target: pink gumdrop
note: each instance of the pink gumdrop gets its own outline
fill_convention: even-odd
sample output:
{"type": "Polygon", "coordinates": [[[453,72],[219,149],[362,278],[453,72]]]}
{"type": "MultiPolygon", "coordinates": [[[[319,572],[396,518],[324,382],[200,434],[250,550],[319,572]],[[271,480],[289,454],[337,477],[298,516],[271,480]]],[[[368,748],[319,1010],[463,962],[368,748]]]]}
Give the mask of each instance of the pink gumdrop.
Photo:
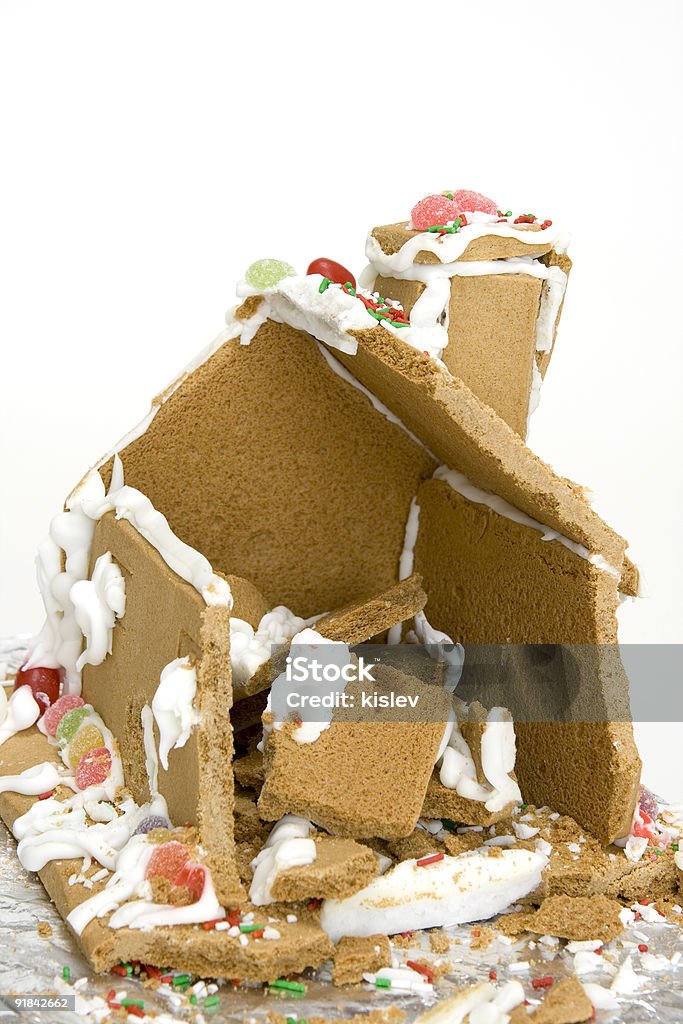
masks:
{"type": "Polygon", "coordinates": [[[491,199],[481,194],[474,191],[461,189],[453,192],[453,203],[457,212],[452,216],[456,216],[461,213],[472,212],[481,212],[492,215],[496,215],[498,211],[497,204],[491,199]]]}
{"type": "Polygon", "coordinates": [[[186,864],[181,870],[175,880],[175,885],[185,887],[192,893],[195,902],[200,899],[204,890],[205,882],[205,870],[202,866],[196,865],[186,864]]]}
{"type": "Polygon", "coordinates": [[[171,883],[175,883],[178,876],[191,856],[186,846],[176,841],[172,841],[157,846],[153,852],[148,863],[145,874],[147,878],[158,876],[167,878],[171,883]]]}
{"type": "Polygon", "coordinates": [[[417,203],[411,210],[411,219],[414,229],[422,231],[437,225],[443,225],[455,219],[460,211],[455,203],[445,196],[433,194],[426,197],[417,203]]]}
{"type": "Polygon", "coordinates": [[[52,737],[56,736],[57,729],[61,720],[66,713],[76,708],[84,705],[84,700],[79,696],[67,694],[59,698],[45,713],[43,717],[43,721],[47,734],[52,737]]]}
{"type": "Polygon", "coordinates": [[[112,761],[110,752],[105,746],[92,749],[82,757],[76,769],[75,776],[75,784],[79,790],[83,790],[93,785],[101,785],[107,778],[111,770],[112,761]]]}

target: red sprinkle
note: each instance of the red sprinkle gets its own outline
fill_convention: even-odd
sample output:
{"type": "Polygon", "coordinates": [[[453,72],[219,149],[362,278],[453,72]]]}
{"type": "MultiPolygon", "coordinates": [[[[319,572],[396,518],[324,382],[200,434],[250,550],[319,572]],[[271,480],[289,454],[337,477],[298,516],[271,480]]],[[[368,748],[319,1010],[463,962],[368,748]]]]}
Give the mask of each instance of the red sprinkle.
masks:
{"type": "Polygon", "coordinates": [[[551,226],[552,226],[552,220],[546,220],[542,222],[541,227],[544,230],[551,226]]]}
{"type": "Polygon", "coordinates": [[[226,920],[224,917],[219,919],[213,919],[202,923],[202,928],[205,930],[213,930],[218,922],[221,921],[226,920]]]}
{"type": "Polygon", "coordinates": [[[173,975],[169,974],[163,974],[160,978],[161,982],[166,983],[172,983],[173,979],[173,975]]]}
{"type": "Polygon", "coordinates": [[[639,920],[641,916],[639,912],[635,910],[634,915],[634,919],[635,921],[639,920]]]}
{"type": "Polygon", "coordinates": [[[134,1005],[130,1005],[126,1007],[127,1012],[132,1015],[139,1018],[144,1018],[146,1014],[145,1013],[144,1009],[141,1008],[134,1005]]]}
{"type": "Polygon", "coordinates": [[[38,799],[42,801],[43,800],[50,798],[54,794],[54,790],[39,795],[38,799]]]}
{"type": "Polygon", "coordinates": [[[554,982],[554,978],[550,976],[546,976],[538,979],[533,979],[531,983],[533,988],[536,989],[548,988],[552,986],[554,982]]]}
{"type": "Polygon", "coordinates": [[[444,853],[437,853],[432,855],[422,858],[416,861],[416,866],[423,867],[440,861],[444,859],[445,855],[444,853]]]}
{"type": "Polygon", "coordinates": [[[121,965],[117,965],[111,968],[112,972],[118,975],[126,977],[129,975],[125,967],[121,965]]]}
{"type": "Polygon", "coordinates": [[[257,939],[258,939],[262,938],[264,933],[264,929],[259,929],[251,933],[251,937],[257,939]]]}
{"type": "Polygon", "coordinates": [[[322,901],[318,898],[312,898],[307,905],[307,909],[311,912],[317,910],[320,906],[322,901]]]}
{"type": "Polygon", "coordinates": [[[649,948],[647,944],[642,943],[638,945],[638,950],[642,953],[648,952],[649,948]]]}
{"type": "Polygon", "coordinates": [[[531,215],[521,215],[516,218],[513,222],[515,224],[525,223],[526,224],[533,224],[536,220],[535,216],[530,214],[531,215]]]}
{"type": "Polygon", "coordinates": [[[240,986],[243,979],[235,978],[234,979],[230,979],[232,985],[235,986],[240,986]]]}
{"type": "Polygon", "coordinates": [[[116,993],[114,989],[111,989],[108,994],[106,998],[106,1000],[108,1003],[115,999],[115,997],[116,993]]]}
{"type": "Polygon", "coordinates": [[[142,969],[144,970],[148,977],[153,978],[157,980],[161,980],[161,971],[156,967],[152,965],[145,964],[142,969]]]}
{"type": "Polygon", "coordinates": [[[241,918],[241,911],[237,910],[232,910],[227,913],[226,919],[231,926],[239,925],[241,918]]]}
{"type": "Polygon", "coordinates": [[[411,938],[414,934],[414,930],[411,930],[400,933],[401,937],[406,938],[411,938]]]}
{"type": "Polygon", "coordinates": [[[489,980],[494,981],[498,980],[497,979],[497,972],[493,969],[492,968],[489,972],[489,980]]]}
{"type": "Polygon", "coordinates": [[[429,968],[411,960],[406,961],[406,966],[426,977],[429,982],[433,984],[434,978],[434,973],[429,968]]]}
{"type": "Polygon", "coordinates": [[[640,900],[640,904],[646,906],[650,905],[653,901],[648,897],[646,897],[640,900]]]}

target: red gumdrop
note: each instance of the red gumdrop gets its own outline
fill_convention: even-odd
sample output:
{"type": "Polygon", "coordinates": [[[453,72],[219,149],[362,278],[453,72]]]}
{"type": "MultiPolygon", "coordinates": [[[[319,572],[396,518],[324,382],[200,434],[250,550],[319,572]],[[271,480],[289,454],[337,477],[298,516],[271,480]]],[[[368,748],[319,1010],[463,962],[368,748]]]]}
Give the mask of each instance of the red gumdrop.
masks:
{"type": "Polygon", "coordinates": [[[53,738],[56,734],[57,730],[63,716],[68,712],[76,708],[84,705],[84,701],[80,696],[68,694],[61,697],[45,712],[43,721],[47,734],[53,738]]]}
{"type": "Polygon", "coordinates": [[[327,278],[332,282],[342,285],[349,283],[356,289],[356,278],[344,266],[333,260],[326,258],[319,258],[311,262],[307,270],[307,275],[319,274],[327,278]]]}
{"type": "Polygon", "coordinates": [[[43,667],[27,668],[21,667],[17,673],[14,685],[14,691],[23,685],[30,685],[34,698],[44,712],[58,700],[61,682],[61,674],[59,669],[43,667]]]}
{"type": "Polygon", "coordinates": [[[414,228],[421,231],[437,225],[444,225],[449,221],[453,221],[460,211],[456,204],[450,199],[443,195],[432,194],[424,198],[411,209],[411,220],[414,228]]]}
{"type": "Polygon", "coordinates": [[[492,215],[496,215],[498,210],[497,204],[491,199],[475,191],[461,189],[453,192],[453,202],[457,208],[456,217],[458,213],[475,212],[483,212],[492,215]]]}
{"type": "Polygon", "coordinates": [[[92,749],[81,758],[75,772],[75,784],[80,791],[92,785],[101,785],[107,778],[111,770],[112,761],[110,752],[105,746],[92,749]]]}
{"type": "Polygon", "coordinates": [[[179,873],[175,880],[175,885],[187,888],[193,894],[195,902],[200,899],[204,890],[205,882],[205,869],[197,865],[185,864],[179,873]]]}
{"type": "Polygon", "coordinates": [[[155,848],[148,863],[145,874],[147,878],[158,876],[167,878],[171,883],[175,883],[178,876],[189,859],[190,854],[186,846],[176,841],[172,841],[160,845],[155,848]]]}

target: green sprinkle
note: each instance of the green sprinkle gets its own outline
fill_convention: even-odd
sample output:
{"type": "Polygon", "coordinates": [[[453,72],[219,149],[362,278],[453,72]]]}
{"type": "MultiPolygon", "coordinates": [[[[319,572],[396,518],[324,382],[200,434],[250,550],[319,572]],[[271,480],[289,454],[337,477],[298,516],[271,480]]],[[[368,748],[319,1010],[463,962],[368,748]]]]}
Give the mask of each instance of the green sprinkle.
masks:
{"type": "Polygon", "coordinates": [[[654,851],[657,856],[662,856],[660,855],[664,852],[660,849],[655,849],[655,851],[654,851]]]}
{"type": "Polygon", "coordinates": [[[453,200],[454,196],[455,195],[451,192],[447,192],[443,194],[446,195],[444,196],[450,200],[453,200]]]}
{"type": "Polygon", "coordinates": [[[212,995],[205,998],[204,1002],[204,1006],[208,1008],[219,1005],[219,997],[216,995],[212,995]]]}
{"type": "Polygon", "coordinates": [[[351,282],[346,282],[343,286],[343,290],[354,297],[356,296],[356,291],[351,282]]]}
{"type": "Polygon", "coordinates": [[[410,324],[405,322],[399,321],[390,321],[392,320],[388,321],[391,322],[393,326],[399,328],[412,326],[410,324]]]}
{"type": "Polygon", "coordinates": [[[677,844],[672,844],[672,849],[674,852],[678,852],[679,850],[679,844],[675,843],[677,844]]]}
{"type": "Polygon", "coordinates": [[[302,994],[306,993],[306,986],[301,983],[289,981],[285,979],[278,979],[269,985],[270,988],[289,991],[302,994]]]}
{"type": "Polygon", "coordinates": [[[319,289],[319,293],[324,293],[329,287],[331,283],[330,278],[324,277],[321,282],[319,289]]]}
{"type": "Polygon", "coordinates": [[[449,819],[442,819],[442,827],[448,831],[455,832],[458,826],[455,822],[449,819]]]}
{"type": "Polygon", "coordinates": [[[391,978],[381,978],[377,977],[375,981],[376,988],[389,989],[391,988],[391,978]]]}
{"type": "Polygon", "coordinates": [[[249,925],[240,925],[239,927],[241,933],[251,933],[256,931],[260,931],[264,930],[265,926],[264,924],[253,924],[249,925]]]}
{"type": "Polygon", "coordinates": [[[144,1007],[144,1001],[135,999],[121,999],[121,1006],[125,1007],[130,1006],[135,1006],[141,1009],[145,1008],[144,1007]]]}
{"type": "Polygon", "coordinates": [[[509,210],[502,216],[508,217],[512,216],[512,212],[513,211],[509,210]]]}
{"type": "Polygon", "coordinates": [[[198,1001],[196,994],[193,993],[189,998],[189,1002],[193,1005],[196,1005],[198,1001]]]}
{"type": "Polygon", "coordinates": [[[71,976],[71,972],[70,967],[66,966],[64,966],[62,970],[62,976],[64,980],[69,981],[71,976]]]}
{"type": "Polygon", "coordinates": [[[378,313],[368,308],[367,311],[372,317],[379,321],[386,320],[389,318],[386,315],[378,313]]]}
{"type": "Polygon", "coordinates": [[[174,987],[178,987],[188,985],[190,982],[190,975],[186,973],[174,976],[172,983],[174,987]]]}
{"type": "Polygon", "coordinates": [[[520,808],[522,812],[526,811],[528,804],[524,803],[522,803],[520,807],[520,808]]]}

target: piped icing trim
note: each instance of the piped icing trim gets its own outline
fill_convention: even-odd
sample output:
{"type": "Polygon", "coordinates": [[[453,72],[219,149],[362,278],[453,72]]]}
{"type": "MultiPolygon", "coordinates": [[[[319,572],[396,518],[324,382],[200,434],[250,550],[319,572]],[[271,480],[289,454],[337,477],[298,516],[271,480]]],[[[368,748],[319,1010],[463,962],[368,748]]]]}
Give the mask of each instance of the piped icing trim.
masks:
{"type": "Polygon", "coordinates": [[[384,325],[418,350],[426,352],[438,361],[449,342],[448,325],[451,291],[451,279],[456,276],[464,277],[523,274],[543,281],[535,330],[535,346],[538,353],[551,351],[559,311],[566,289],[567,275],[559,266],[547,266],[538,259],[529,256],[503,259],[434,264],[413,263],[408,268],[390,273],[381,262],[372,260],[360,278],[362,285],[372,291],[378,275],[419,282],[425,285],[425,289],[415,304],[409,316],[411,327],[399,331],[388,324],[384,325]]]}
{"type": "Polygon", "coordinates": [[[237,296],[262,295],[262,300],[256,313],[244,323],[240,337],[241,344],[249,344],[260,327],[267,320],[288,324],[296,329],[302,330],[337,349],[353,356],[357,350],[357,341],[348,332],[358,330],[368,330],[377,326],[377,322],[367,311],[363,303],[340,287],[333,285],[321,293],[320,288],[323,278],[318,274],[301,277],[285,277],[275,287],[258,292],[244,284],[238,285],[237,296]]]}
{"type": "Polygon", "coordinates": [[[263,906],[273,902],[272,887],[279,873],[293,867],[310,865],[315,861],[317,853],[315,842],[309,836],[313,827],[310,821],[296,815],[287,814],[273,828],[264,846],[250,864],[254,873],[249,892],[249,897],[254,906],[263,906]]]}
{"type": "MultiPolygon", "coordinates": [[[[0,686],[0,745],[19,732],[32,726],[38,719],[41,713],[41,707],[34,698],[32,688],[28,685],[17,687],[8,700],[2,686],[0,686]]],[[[2,779],[0,779],[0,787],[2,784],[2,779]]]]}
{"type": "MultiPolygon", "coordinates": [[[[85,602],[79,583],[88,580],[89,561],[96,523],[107,513],[114,512],[117,519],[125,519],[153,546],[172,570],[200,593],[208,605],[232,606],[232,598],[227,581],[216,575],[205,556],[180,540],[172,531],[166,519],[143,493],[124,484],[122,461],[115,455],[111,484],[107,493],[98,470],[91,470],[68,500],[67,509],[52,520],[49,537],[40,547],[37,560],[38,580],[46,611],[46,621],[27,662],[28,666],[64,667],[66,673],[64,693],[79,693],[84,635],[79,619],[94,630],[94,622],[87,622],[84,612],[85,602]],[[80,604],[80,610],[72,596],[73,589],[80,604]]],[[[121,611],[124,607],[120,584],[109,575],[104,585],[109,585],[109,598],[121,611]]],[[[111,617],[111,608],[100,601],[98,631],[99,637],[106,633],[111,617]]],[[[89,593],[88,610],[92,614],[97,607],[89,593]]]]}
{"type": "Polygon", "coordinates": [[[75,619],[85,638],[85,647],[76,663],[76,669],[80,672],[86,664],[99,665],[112,650],[113,630],[116,619],[122,618],[125,612],[125,580],[118,565],[113,560],[110,552],[106,552],[96,560],[91,579],[78,581],[72,585],[69,596],[73,605],[75,619]]]}
{"type": "MultiPolygon", "coordinates": [[[[436,256],[441,264],[450,264],[460,260],[471,242],[484,236],[495,236],[514,239],[518,243],[533,246],[546,246],[558,253],[565,253],[569,243],[569,237],[552,226],[539,230],[520,229],[509,223],[497,223],[497,217],[479,212],[467,213],[468,223],[455,233],[443,235],[426,231],[410,236],[396,253],[388,254],[384,252],[376,238],[370,233],[366,243],[366,255],[369,262],[376,266],[384,276],[395,276],[412,266],[420,252],[429,252],[436,256]]],[[[405,226],[407,230],[413,229],[408,221],[405,226]]]]}
{"type": "Polygon", "coordinates": [[[592,553],[583,545],[542,524],[515,507],[499,496],[479,489],[461,473],[442,464],[433,474],[433,478],[444,482],[470,502],[484,505],[505,518],[541,532],[543,541],[556,541],[580,557],[590,562],[596,569],[606,572],[617,579],[621,578],[621,573],[607,562],[602,555],[592,553]]]}
{"type": "Polygon", "coordinates": [[[495,707],[488,714],[481,741],[481,760],[483,773],[488,785],[479,784],[475,763],[469,747],[458,725],[453,730],[447,747],[444,752],[439,771],[441,784],[457,792],[463,798],[484,803],[488,812],[499,812],[512,803],[521,803],[521,794],[518,784],[511,776],[515,764],[516,750],[514,726],[511,715],[507,709],[495,707]]]}
{"type": "Polygon", "coordinates": [[[327,900],[323,903],[320,924],[335,944],[344,936],[367,936],[378,933],[391,934],[489,919],[532,891],[540,884],[542,872],[548,861],[547,856],[533,851],[504,849],[499,856],[489,856],[489,851],[474,851],[455,856],[446,855],[439,861],[422,866],[415,859],[405,860],[371,882],[362,890],[343,900],[327,900]]]}
{"type": "Polygon", "coordinates": [[[201,716],[194,706],[197,686],[197,671],[188,656],[174,660],[162,670],[159,683],[152,701],[152,712],[159,731],[159,759],[164,769],[168,770],[168,756],[171,750],[182,748],[187,742],[194,728],[199,724],[201,716]]]}
{"type": "Polygon", "coordinates": [[[307,621],[297,616],[285,606],[280,605],[265,613],[261,619],[256,630],[247,622],[237,617],[230,617],[230,651],[233,685],[237,687],[246,683],[271,656],[273,646],[282,644],[289,640],[307,625],[307,621]]]}

